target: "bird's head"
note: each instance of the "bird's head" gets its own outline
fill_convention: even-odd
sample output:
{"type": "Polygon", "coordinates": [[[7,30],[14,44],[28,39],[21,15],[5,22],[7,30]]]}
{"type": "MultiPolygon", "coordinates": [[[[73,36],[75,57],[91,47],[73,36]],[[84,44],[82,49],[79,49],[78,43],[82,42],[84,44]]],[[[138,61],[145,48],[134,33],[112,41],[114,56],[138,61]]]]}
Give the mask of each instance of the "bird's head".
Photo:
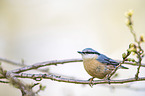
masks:
{"type": "Polygon", "coordinates": [[[100,53],[91,48],[86,48],[81,51],[79,51],[77,52],[81,54],[83,59],[97,59],[100,54],[100,53]]]}

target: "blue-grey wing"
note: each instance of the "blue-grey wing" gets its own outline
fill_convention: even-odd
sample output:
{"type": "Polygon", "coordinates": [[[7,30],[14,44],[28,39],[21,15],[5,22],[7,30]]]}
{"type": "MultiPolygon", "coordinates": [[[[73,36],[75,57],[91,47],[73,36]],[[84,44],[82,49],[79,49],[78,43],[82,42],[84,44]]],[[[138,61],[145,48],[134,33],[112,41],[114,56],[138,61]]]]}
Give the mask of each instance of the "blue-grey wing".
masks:
{"type": "Polygon", "coordinates": [[[95,59],[102,63],[110,65],[110,64],[116,66],[120,64],[116,61],[102,54],[100,55],[99,55],[97,59],[95,59]]]}

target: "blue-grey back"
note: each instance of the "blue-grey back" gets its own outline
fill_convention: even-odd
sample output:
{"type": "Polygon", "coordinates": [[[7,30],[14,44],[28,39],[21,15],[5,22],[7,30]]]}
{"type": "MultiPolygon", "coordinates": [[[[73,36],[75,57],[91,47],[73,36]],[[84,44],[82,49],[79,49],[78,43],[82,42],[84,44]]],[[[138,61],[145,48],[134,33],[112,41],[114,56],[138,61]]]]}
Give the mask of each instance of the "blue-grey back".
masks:
{"type": "Polygon", "coordinates": [[[97,60],[102,63],[110,65],[109,64],[116,66],[120,64],[116,61],[102,54],[100,54],[96,60],[97,60]]]}

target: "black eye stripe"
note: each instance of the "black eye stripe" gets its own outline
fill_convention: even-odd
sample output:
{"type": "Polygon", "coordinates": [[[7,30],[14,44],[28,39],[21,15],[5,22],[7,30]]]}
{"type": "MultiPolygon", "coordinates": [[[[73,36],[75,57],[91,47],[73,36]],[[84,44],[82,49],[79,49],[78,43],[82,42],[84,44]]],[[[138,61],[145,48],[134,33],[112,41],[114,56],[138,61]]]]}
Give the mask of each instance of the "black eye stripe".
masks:
{"type": "Polygon", "coordinates": [[[96,52],[81,52],[84,54],[96,54],[100,55],[100,53],[96,52]]]}

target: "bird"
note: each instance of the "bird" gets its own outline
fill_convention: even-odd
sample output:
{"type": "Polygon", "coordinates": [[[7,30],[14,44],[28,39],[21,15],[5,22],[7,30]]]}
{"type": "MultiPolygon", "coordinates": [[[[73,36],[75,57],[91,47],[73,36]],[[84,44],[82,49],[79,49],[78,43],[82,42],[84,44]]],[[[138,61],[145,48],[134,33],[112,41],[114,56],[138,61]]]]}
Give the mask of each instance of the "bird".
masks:
{"type": "MultiPolygon", "coordinates": [[[[106,79],[105,77],[113,71],[116,67],[116,66],[120,65],[118,64],[120,63],[110,58],[103,54],[102,54],[91,48],[86,48],[81,51],[76,51],[82,55],[83,63],[85,69],[90,76],[91,76],[93,77],[88,80],[90,80],[90,84],[91,84],[94,78],[104,79],[102,78],[106,79]]],[[[129,69],[128,68],[121,65],[120,67],[125,69],[129,69]]]]}

